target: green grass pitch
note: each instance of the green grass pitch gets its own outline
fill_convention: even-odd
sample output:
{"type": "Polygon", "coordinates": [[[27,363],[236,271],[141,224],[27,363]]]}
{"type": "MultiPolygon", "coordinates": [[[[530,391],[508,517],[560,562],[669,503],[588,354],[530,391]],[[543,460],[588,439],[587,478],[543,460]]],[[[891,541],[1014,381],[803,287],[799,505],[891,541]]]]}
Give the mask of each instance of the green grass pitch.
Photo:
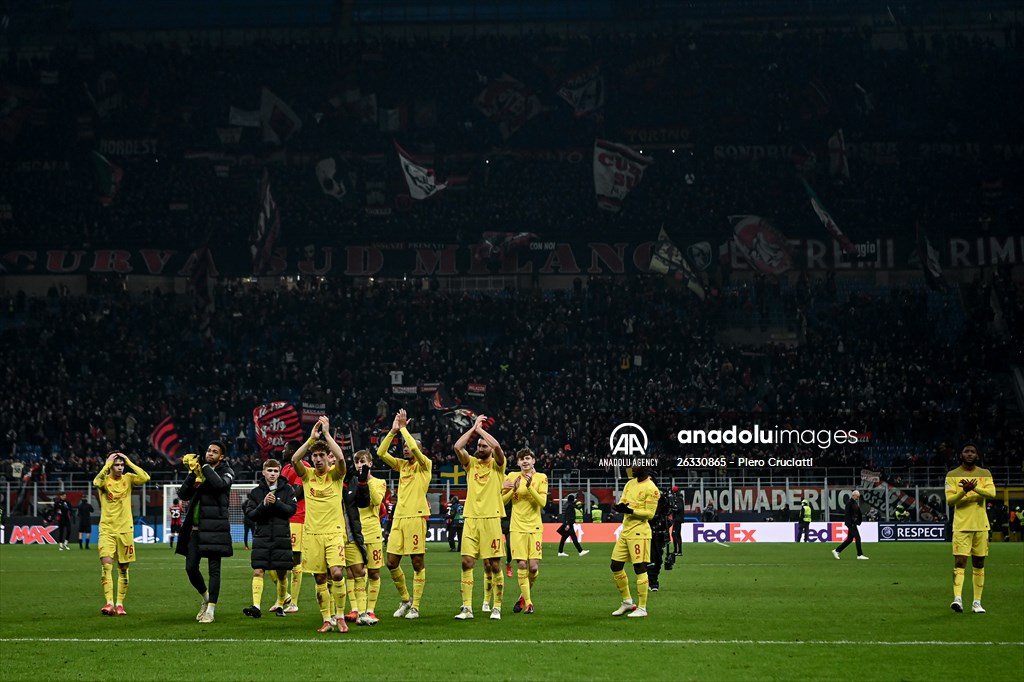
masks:
{"type": "MultiPolygon", "coordinates": [[[[0,546],[0,680],[278,680],[383,678],[387,679],[786,680],[942,680],[965,674],[987,680],[1020,679],[1024,666],[1024,544],[994,544],[986,569],[985,615],[950,612],[952,562],[949,543],[893,544],[866,545],[871,561],[855,561],[852,550],[836,561],[825,544],[690,545],[674,570],[662,573],[661,591],[650,595],[648,619],[612,618],[619,599],[608,569],[610,545],[590,545],[590,556],[561,558],[548,545],[535,591],[536,615],[513,614],[519,586],[507,578],[503,620],[491,622],[479,610],[483,590],[482,567],[476,569],[475,621],[453,621],[460,602],[458,557],[443,545],[430,546],[427,556],[427,582],[420,621],[392,619],[398,597],[385,571],[378,606],[379,625],[321,635],[311,576],[303,580],[299,614],[250,620],[240,613],[250,600],[248,553],[240,547],[226,562],[215,624],[199,625],[194,618],[200,601],[184,575],[183,560],[164,546],[139,545],[124,617],[103,617],[96,549],[61,552],[54,546],[0,546]]],[[[969,568],[963,597],[969,606],[972,592],[969,568]]],[[[269,579],[264,595],[264,609],[273,601],[269,579]]]]}

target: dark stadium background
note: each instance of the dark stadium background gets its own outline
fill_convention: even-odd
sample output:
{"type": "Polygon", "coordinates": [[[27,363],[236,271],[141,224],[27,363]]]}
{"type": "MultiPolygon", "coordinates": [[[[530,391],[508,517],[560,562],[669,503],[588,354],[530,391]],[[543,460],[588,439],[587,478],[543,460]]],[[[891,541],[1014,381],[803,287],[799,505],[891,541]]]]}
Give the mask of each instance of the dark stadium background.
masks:
{"type": "MultiPolygon", "coordinates": [[[[223,437],[242,481],[254,481],[262,458],[252,410],[275,401],[290,402],[300,416],[325,411],[355,448],[372,447],[398,407],[408,408],[439,473],[434,490],[447,492],[460,409],[495,416],[494,431],[509,452],[529,444],[563,491],[616,489],[623,473],[596,466],[616,422],[644,423],[661,464],[657,480],[694,492],[736,485],[846,487],[878,482],[916,501],[940,488],[965,439],[977,441],[1002,490],[992,520],[1021,499],[1024,322],[1020,6],[1010,2],[479,2],[12,2],[0,21],[0,296],[0,367],[0,492],[4,516],[43,517],[58,489],[82,496],[108,450],[122,448],[155,477],[136,505],[141,522],[159,524],[166,504],[160,485],[183,479],[180,456],[223,437]],[[788,449],[780,455],[814,458],[814,466],[794,470],[678,467],[677,456],[773,455],[762,447],[682,450],[672,437],[681,428],[727,428],[733,424],[855,430],[872,436],[856,446],[788,449]],[[617,213],[597,207],[592,160],[597,139],[628,146],[651,161],[617,213]],[[762,273],[740,253],[735,217],[753,216],[760,243],[785,236],[762,273]],[[397,145],[448,187],[421,201],[409,196],[397,145]],[[811,207],[811,191],[855,248],[846,254],[811,207]],[[651,256],[671,243],[666,274],[651,271],[651,256]]],[[[893,501],[878,497],[876,518],[890,520],[893,501]]],[[[788,517],[788,507],[735,518],[788,517]]]]}

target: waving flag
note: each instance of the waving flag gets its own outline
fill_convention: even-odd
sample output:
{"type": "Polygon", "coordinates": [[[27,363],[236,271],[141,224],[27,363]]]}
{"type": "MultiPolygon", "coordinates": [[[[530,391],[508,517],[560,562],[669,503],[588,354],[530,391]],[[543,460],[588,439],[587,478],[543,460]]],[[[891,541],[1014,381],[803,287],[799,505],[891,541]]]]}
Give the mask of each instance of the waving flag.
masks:
{"type": "Polygon", "coordinates": [[[269,264],[273,248],[280,233],[280,214],[271,191],[268,169],[264,168],[259,189],[259,204],[257,221],[250,239],[250,246],[253,268],[253,274],[258,276],[262,274],[269,264]]]}
{"type": "Polygon", "coordinates": [[[123,170],[104,156],[94,151],[93,156],[95,165],[97,185],[97,196],[101,204],[105,206],[111,206],[120,188],[123,177],[123,170]]]}
{"type": "Polygon", "coordinates": [[[395,142],[404,177],[408,186],[410,195],[413,199],[422,200],[430,197],[447,187],[447,183],[438,183],[434,170],[416,164],[408,153],[399,145],[395,142]]]}
{"type": "Polygon", "coordinates": [[[208,246],[204,244],[193,252],[192,257],[194,265],[189,281],[194,297],[194,307],[198,315],[198,330],[205,339],[212,340],[212,331],[211,326],[212,316],[215,311],[214,287],[218,273],[208,246]]]}
{"type": "Polygon", "coordinates": [[[925,277],[926,282],[931,289],[938,291],[945,291],[946,283],[942,273],[938,251],[932,246],[925,230],[918,222],[915,226],[917,245],[917,255],[925,277]]]}
{"type": "Polygon", "coordinates": [[[523,83],[504,73],[501,78],[491,81],[476,99],[476,106],[491,122],[497,125],[503,139],[507,139],[521,128],[530,119],[546,110],[535,94],[528,94],[523,83]]]}
{"type": "Polygon", "coordinates": [[[593,162],[595,185],[598,206],[604,210],[619,211],[626,196],[642,179],[644,171],[652,160],[644,157],[627,146],[616,144],[598,138],[595,142],[593,162]]]}
{"type": "Polygon", "coordinates": [[[153,430],[148,437],[148,441],[152,447],[163,455],[171,465],[176,465],[180,464],[184,447],[180,433],[172,417],[168,416],[161,421],[153,430]]]}
{"type": "Polygon", "coordinates": [[[556,93],[573,108],[574,116],[581,119],[588,114],[600,110],[605,104],[605,93],[604,80],[599,62],[568,76],[556,93]]]}
{"type": "Polygon", "coordinates": [[[343,201],[347,193],[344,182],[339,175],[336,161],[334,157],[330,157],[319,160],[315,168],[318,181],[324,194],[335,198],[340,201],[343,201]]]}
{"type": "Polygon", "coordinates": [[[835,222],[831,215],[825,208],[813,189],[805,179],[801,178],[804,187],[810,199],[811,206],[826,229],[833,237],[845,253],[850,254],[857,254],[856,248],[849,238],[845,235],[835,222]]]}
{"type": "Polygon", "coordinates": [[[454,400],[442,383],[434,393],[431,404],[434,409],[441,411],[446,411],[454,409],[459,405],[458,401],[454,400]]]}
{"type": "Polygon", "coordinates": [[[842,128],[838,128],[828,140],[829,162],[829,173],[831,177],[840,176],[848,179],[850,175],[849,165],[847,157],[847,151],[842,128]]]}
{"type": "Polygon", "coordinates": [[[784,235],[772,227],[764,218],[754,215],[735,215],[727,217],[734,230],[734,242],[740,252],[753,268],[766,274],[779,274],[791,269],[791,253],[784,235]]]}
{"type": "Polygon", "coordinates": [[[304,434],[301,425],[299,413],[291,403],[279,401],[261,405],[253,410],[253,417],[256,433],[257,444],[262,454],[266,455],[270,452],[280,452],[288,440],[301,440],[304,434]]]}
{"type": "Polygon", "coordinates": [[[690,261],[689,256],[678,249],[671,241],[663,226],[659,233],[657,241],[654,246],[649,267],[650,271],[671,276],[677,280],[685,280],[687,287],[702,300],[705,300],[706,292],[696,273],[696,266],[690,261]]]}
{"type": "Polygon", "coordinates": [[[302,128],[302,122],[289,105],[267,88],[263,88],[261,94],[260,120],[263,134],[263,141],[281,144],[302,128]]]}

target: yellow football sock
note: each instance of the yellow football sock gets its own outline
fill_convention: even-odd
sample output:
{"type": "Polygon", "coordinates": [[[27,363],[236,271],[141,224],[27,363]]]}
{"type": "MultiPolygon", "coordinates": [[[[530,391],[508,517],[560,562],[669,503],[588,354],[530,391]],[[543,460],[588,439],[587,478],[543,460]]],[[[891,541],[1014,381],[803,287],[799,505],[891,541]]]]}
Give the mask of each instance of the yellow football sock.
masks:
{"type": "Polygon", "coordinates": [[[119,569],[118,592],[116,603],[118,605],[123,605],[128,589],[129,582],[128,569],[119,569]]]}
{"type": "Polygon", "coordinates": [[[262,593],[264,585],[264,577],[254,575],[252,578],[252,604],[257,607],[260,607],[262,593]]]}
{"type": "Polygon", "coordinates": [[[292,604],[297,606],[303,573],[300,568],[297,567],[292,569],[291,576],[291,584],[290,593],[292,597],[292,604]]]}
{"type": "Polygon", "coordinates": [[[631,597],[628,578],[624,570],[621,570],[613,573],[613,577],[617,588],[623,601],[627,601],[631,600],[631,597]]]}
{"type": "Polygon", "coordinates": [[[491,573],[485,571],[485,577],[484,602],[491,604],[493,596],[493,577],[491,573]]]}
{"type": "Polygon", "coordinates": [[[112,572],[112,564],[105,564],[101,564],[101,584],[103,591],[106,604],[114,604],[112,572]]]}
{"type": "Polygon", "coordinates": [[[333,582],[333,594],[335,605],[335,613],[340,616],[344,614],[345,601],[347,596],[347,585],[349,581],[343,578],[342,580],[333,582]]]}
{"type": "Polygon", "coordinates": [[[637,575],[638,606],[641,608],[646,608],[648,594],[649,592],[649,581],[647,573],[645,572],[637,575]]]}
{"type": "Polygon", "coordinates": [[[466,570],[462,570],[461,585],[461,591],[463,606],[472,608],[472,602],[474,586],[474,575],[472,569],[466,570]]]}
{"type": "Polygon", "coordinates": [[[317,583],[315,589],[316,597],[322,618],[325,621],[330,620],[333,601],[326,583],[317,583]]]}
{"type": "MultiPolygon", "coordinates": [[[[361,612],[357,605],[358,603],[358,599],[356,593],[357,588],[356,579],[352,578],[346,578],[346,594],[349,604],[349,610],[361,612]]],[[[339,604],[339,608],[338,613],[346,613],[344,606],[344,599],[339,604]]]]}
{"type": "Polygon", "coordinates": [[[379,577],[375,579],[367,578],[367,612],[374,612],[379,593],[380,585],[380,581],[379,577]]]}
{"type": "Polygon", "coordinates": [[[981,602],[984,586],[984,568],[973,568],[973,600],[981,602]]]}
{"type": "Polygon", "coordinates": [[[390,574],[398,592],[401,601],[406,602],[410,601],[409,593],[406,585],[405,574],[400,566],[394,569],[390,569],[390,574]]]}
{"type": "Polygon", "coordinates": [[[532,604],[531,591],[530,592],[531,582],[528,569],[517,569],[517,579],[521,592],[524,603],[524,605],[532,604]]]}
{"type": "Polygon", "coordinates": [[[286,600],[287,594],[287,575],[284,580],[277,576],[276,571],[272,572],[277,590],[276,593],[276,600],[275,604],[278,606],[282,606],[286,600]]]}
{"type": "Polygon", "coordinates": [[[425,586],[425,568],[414,572],[413,589],[413,599],[412,608],[419,609],[425,586]]]}
{"type": "Polygon", "coordinates": [[[360,613],[367,613],[367,578],[365,573],[351,582],[355,583],[355,609],[360,613]]]}
{"type": "Polygon", "coordinates": [[[492,576],[493,580],[493,607],[500,609],[502,604],[505,572],[500,570],[492,576]]]}
{"type": "Polygon", "coordinates": [[[534,571],[529,574],[529,583],[532,588],[537,579],[539,572],[539,567],[538,570],[534,571]]]}
{"type": "Polygon", "coordinates": [[[962,597],[962,592],[965,573],[965,569],[961,568],[954,568],[953,575],[953,589],[954,597],[958,598],[962,597]]]}

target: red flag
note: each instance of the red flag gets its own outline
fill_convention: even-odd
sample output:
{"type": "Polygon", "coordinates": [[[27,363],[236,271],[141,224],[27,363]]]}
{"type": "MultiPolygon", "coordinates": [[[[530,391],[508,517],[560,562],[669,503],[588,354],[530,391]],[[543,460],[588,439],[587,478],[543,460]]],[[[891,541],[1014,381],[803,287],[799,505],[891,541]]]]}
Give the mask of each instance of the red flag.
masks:
{"type": "Polygon", "coordinates": [[[181,464],[183,446],[181,436],[171,416],[163,419],[153,430],[149,436],[148,440],[152,447],[165,456],[168,462],[173,465],[181,464]]]}
{"type": "Polygon", "coordinates": [[[303,433],[299,413],[293,405],[287,402],[279,401],[258,406],[253,411],[253,420],[255,425],[257,444],[262,454],[266,455],[272,452],[280,452],[288,440],[299,440],[303,439],[303,433]]]}

